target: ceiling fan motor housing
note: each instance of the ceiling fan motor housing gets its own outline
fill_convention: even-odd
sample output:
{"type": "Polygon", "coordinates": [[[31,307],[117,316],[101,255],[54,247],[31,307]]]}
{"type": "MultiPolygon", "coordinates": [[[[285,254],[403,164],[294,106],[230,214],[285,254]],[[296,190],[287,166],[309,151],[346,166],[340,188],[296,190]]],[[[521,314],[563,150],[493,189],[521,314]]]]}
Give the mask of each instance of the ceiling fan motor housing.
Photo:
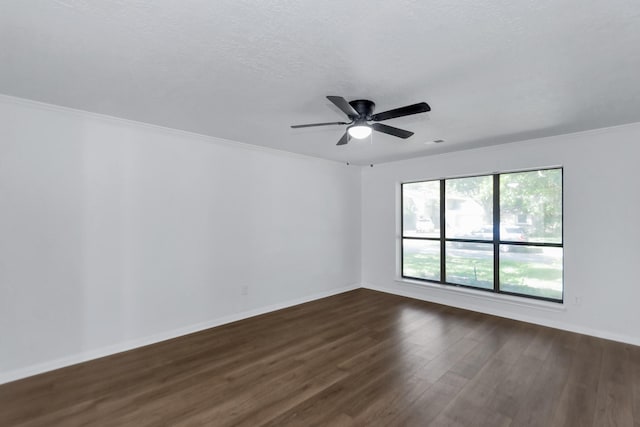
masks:
{"type": "Polygon", "coordinates": [[[375,108],[375,103],[369,100],[353,100],[348,103],[359,113],[359,117],[350,117],[353,119],[361,118],[366,120],[370,120],[372,115],[375,108]]]}

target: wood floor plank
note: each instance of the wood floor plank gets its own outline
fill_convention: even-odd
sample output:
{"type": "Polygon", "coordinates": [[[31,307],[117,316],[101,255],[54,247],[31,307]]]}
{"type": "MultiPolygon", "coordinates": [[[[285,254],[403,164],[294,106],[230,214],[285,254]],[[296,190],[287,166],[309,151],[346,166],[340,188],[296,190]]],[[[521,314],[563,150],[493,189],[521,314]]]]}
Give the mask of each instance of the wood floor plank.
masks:
{"type": "MultiPolygon", "coordinates": [[[[550,421],[559,397],[566,383],[571,365],[574,352],[563,345],[561,331],[551,330],[549,336],[550,342],[544,353],[546,357],[541,368],[536,375],[524,399],[526,405],[521,405],[519,411],[513,419],[513,425],[528,426],[551,425],[550,421]]],[[[532,356],[531,352],[525,350],[525,355],[532,356]]]]}
{"type": "MultiPolygon", "coordinates": [[[[514,342],[514,339],[523,325],[514,323],[512,328],[505,328],[494,332],[489,339],[486,339],[460,362],[452,367],[451,372],[459,373],[464,372],[464,376],[469,380],[455,397],[449,403],[433,422],[433,425],[462,425],[466,426],[509,425],[512,420],[501,412],[495,410],[490,406],[496,393],[496,387],[509,369],[509,361],[504,358],[505,354],[515,354],[511,349],[503,353],[503,348],[514,342]],[[466,368],[463,372],[459,367],[460,363],[466,368]],[[496,357],[502,354],[502,358],[496,357]]],[[[521,345],[520,352],[525,349],[521,345]]]]}
{"type": "Polygon", "coordinates": [[[567,382],[556,406],[552,421],[553,425],[572,425],[589,426],[593,424],[594,420],[597,387],[600,373],[602,354],[602,345],[598,345],[597,340],[586,336],[578,336],[579,340],[575,350],[576,354],[569,370],[567,382]]]}
{"type": "Polygon", "coordinates": [[[0,426],[142,426],[161,425],[184,426],[306,426],[319,425],[342,426],[605,426],[612,425],[640,427],[640,348],[628,345],[378,292],[360,289],[69,367],[0,386],[0,426]]]}
{"type": "MultiPolygon", "coordinates": [[[[353,423],[360,426],[383,425],[393,425],[392,421],[396,418],[408,407],[419,398],[423,391],[431,385],[428,381],[417,378],[408,378],[404,381],[398,382],[388,385],[369,401],[362,401],[362,409],[355,415],[351,418],[353,423]]],[[[327,425],[331,425],[331,419],[327,419],[327,425]]]]}
{"type": "Polygon", "coordinates": [[[439,378],[437,382],[425,390],[425,392],[412,404],[396,417],[390,425],[409,426],[427,426],[432,423],[465,386],[469,380],[454,373],[448,372],[439,378]]]}
{"type": "Polygon", "coordinates": [[[630,426],[634,425],[633,412],[633,384],[629,379],[633,379],[632,370],[628,346],[620,343],[606,342],[604,346],[595,407],[595,414],[593,426],[630,426]]]}

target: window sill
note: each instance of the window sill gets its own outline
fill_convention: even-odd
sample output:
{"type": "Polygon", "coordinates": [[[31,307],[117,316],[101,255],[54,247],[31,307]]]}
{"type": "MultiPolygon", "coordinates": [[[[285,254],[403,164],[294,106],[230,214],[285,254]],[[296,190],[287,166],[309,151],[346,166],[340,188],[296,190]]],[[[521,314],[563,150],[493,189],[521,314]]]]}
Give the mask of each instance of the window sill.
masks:
{"type": "Polygon", "coordinates": [[[503,303],[516,306],[532,308],[555,312],[559,312],[566,311],[566,307],[565,303],[558,302],[558,303],[528,298],[488,292],[467,288],[409,279],[405,278],[396,278],[395,282],[402,285],[407,285],[414,289],[425,289],[443,291],[450,294],[461,295],[482,300],[503,303]]]}

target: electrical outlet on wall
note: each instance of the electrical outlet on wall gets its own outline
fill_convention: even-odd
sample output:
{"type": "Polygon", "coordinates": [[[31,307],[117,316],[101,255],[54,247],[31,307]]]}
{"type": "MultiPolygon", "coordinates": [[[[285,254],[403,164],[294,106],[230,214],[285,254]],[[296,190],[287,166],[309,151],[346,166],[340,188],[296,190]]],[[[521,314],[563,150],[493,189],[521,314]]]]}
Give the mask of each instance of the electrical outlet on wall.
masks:
{"type": "Polygon", "coordinates": [[[247,285],[243,285],[242,287],[241,285],[241,295],[245,296],[248,295],[249,290],[247,285]]]}

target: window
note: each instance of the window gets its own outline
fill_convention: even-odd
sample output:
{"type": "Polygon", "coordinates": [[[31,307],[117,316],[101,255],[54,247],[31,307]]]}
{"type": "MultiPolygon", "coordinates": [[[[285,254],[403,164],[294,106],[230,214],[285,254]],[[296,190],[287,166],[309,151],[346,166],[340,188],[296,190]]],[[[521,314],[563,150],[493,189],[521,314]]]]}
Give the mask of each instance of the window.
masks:
{"type": "Polygon", "coordinates": [[[563,298],[562,185],[562,168],[547,169],[410,183],[402,184],[402,277],[479,289],[499,293],[516,295],[561,302],[563,298]]]}

